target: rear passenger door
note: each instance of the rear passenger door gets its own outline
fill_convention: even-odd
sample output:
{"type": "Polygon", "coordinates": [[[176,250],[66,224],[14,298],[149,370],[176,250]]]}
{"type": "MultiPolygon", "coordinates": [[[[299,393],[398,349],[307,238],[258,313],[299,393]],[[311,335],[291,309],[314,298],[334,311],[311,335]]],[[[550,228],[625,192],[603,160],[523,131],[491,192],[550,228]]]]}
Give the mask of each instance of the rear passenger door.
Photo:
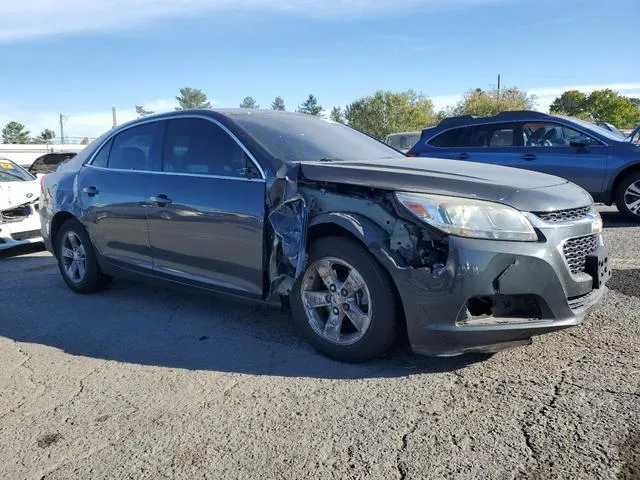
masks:
{"type": "Polygon", "coordinates": [[[602,190],[607,164],[607,146],[593,137],[561,124],[552,122],[527,122],[522,124],[522,130],[526,140],[523,156],[525,168],[562,177],[581,186],[591,194],[597,196],[602,190]],[[571,140],[579,137],[584,137],[588,139],[589,145],[582,147],[571,146],[571,140]]]}
{"type": "Polygon", "coordinates": [[[515,167],[521,166],[521,160],[522,136],[519,127],[516,123],[494,123],[488,124],[471,126],[454,129],[444,132],[430,141],[429,145],[435,148],[429,149],[430,154],[433,150],[437,157],[515,167]]]}
{"type": "Polygon", "coordinates": [[[265,180],[261,171],[235,137],[219,123],[202,117],[182,117],[169,120],[166,127],[160,171],[150,180],[148,218],[151,249],[156,274],[179,282],[203,286],[217,290],[242,293],[262,297],[264,284],[263,267],[265,207],[265,180]]]}

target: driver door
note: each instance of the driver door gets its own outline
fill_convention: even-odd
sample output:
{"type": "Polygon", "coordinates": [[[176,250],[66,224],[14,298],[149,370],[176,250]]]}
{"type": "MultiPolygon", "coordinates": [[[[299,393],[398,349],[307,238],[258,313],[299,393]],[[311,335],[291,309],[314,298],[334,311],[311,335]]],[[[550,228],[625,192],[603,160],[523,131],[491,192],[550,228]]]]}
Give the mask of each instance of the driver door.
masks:
{"type": "Polygon", "coordinates": [[[598,140],[588,135],[558,123],[546,122],[529,122],[523,124],[522,129],[527,140],[523,149],[524,168],[550,174],[564,178],[582,187],[595,197],[601,193],[606,171],[608,152],[607,146],[603,144],[598,140]],[[587,137],[589,144],[583,147],[570,146],[571,140],[578,137],[587,137]]]}
{"type": "Polygon", "coordinates": [[[264,262],[265,180],[258,171],[257,179],[247,175],[250,160],[246,152],[224,127],[210,119],[185,117],[167,120],[160,171],[153,175],[149,183],[149,206],[147,212],[153,269],[156,274],[182,283],[193,284],[225,292],[262,297],[264,286],[264,262]]]}

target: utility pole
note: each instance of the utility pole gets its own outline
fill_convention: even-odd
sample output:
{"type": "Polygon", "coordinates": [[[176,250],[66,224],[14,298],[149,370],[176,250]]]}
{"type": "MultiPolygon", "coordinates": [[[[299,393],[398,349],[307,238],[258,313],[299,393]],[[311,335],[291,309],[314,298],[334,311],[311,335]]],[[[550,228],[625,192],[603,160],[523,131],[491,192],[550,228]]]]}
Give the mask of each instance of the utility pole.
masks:
{"type": "Polygon", "coordinates": [[[112,126],[114,129],[117,125],[116,113],[116,109],[114,105],[112,108],[112,126]]]}
{"type": "Polygon", "coordinates": [[[65,143],[64,138],[64,118],[63,114],[60,114],[59,117],[60,134],[61,144],[63,144],[65,143]]]}
{"type": "Polygon", "coordinates": [[[499,101],[500,95],[501,77],[501,76],[502,75],[498,74],[497,87],[497,98],[499,101]]]}

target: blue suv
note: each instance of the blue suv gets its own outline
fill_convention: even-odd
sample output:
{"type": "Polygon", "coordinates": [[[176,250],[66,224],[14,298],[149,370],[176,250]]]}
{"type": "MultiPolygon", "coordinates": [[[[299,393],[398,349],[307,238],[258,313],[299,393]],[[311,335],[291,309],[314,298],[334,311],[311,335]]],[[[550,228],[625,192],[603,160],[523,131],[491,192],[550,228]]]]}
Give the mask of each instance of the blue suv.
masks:
{"type": "Polygon", "coordinates": [[[640,147],[608,130],[588,122],[570,117],[549,115],[531,111],[502,112],[494,117],[484,117],[462,116],[443,119],[437,126],[423,130],[419,141],[408,151],[407,156],[432,157],[495,164],[543,172],[565,178],[587,190],[596,201],[610,205],[614,203],[621,212],[634,221],[640,222],[640,147]]]}

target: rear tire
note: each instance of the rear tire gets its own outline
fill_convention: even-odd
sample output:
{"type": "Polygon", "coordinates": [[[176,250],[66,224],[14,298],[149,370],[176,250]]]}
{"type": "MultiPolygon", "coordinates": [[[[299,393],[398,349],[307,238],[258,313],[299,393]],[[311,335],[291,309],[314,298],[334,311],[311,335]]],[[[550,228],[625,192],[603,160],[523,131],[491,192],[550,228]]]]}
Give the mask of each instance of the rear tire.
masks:
{"type": "Polygon", "coordinates": [[[640,172],[634,172],[624,177],[621,181],[614,193],[616,206],[621,213],[630,220],[636,222],[640,222],[640,172]]]}
{"type": "Polygon", "coordinates": [[[353,363],[371,360],[389,351],[396,341],[398,334],[398,309],[391,279],[371,254],[356,242],[342,237],[323,237],[310,244],[308,262],[305,271],[295,282],[290,299],[294,322],[299,330],[316,350],[329,357],[340,361],[353,363]]]}
{"type": "Polygon", "coordinates": [[[102,290],[111,283],[111,277],[104,275],[99,267],[93,247],[88,234],[82,224],[74,219],[69,219],[62,226],[58,234],[56,245],[56,255],[60,271],[63,279],[70,289],[77,293],[85,294],[97,292],[102,290]]]}

